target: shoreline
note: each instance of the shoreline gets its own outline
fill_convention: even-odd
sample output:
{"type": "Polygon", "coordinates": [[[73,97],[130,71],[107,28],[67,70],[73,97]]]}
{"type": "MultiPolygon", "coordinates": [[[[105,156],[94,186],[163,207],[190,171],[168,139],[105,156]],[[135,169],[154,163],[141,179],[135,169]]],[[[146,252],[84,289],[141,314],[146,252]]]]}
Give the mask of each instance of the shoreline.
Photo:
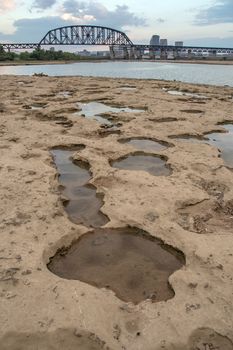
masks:
{"type": "Polygon", "coordinates": [[[105,62],[109,60],[101,59],[97,59],[99,60],[88,60],[70,61],[64,61],[66,60],[58,61],[21,61],[5,62],[0,62],[0,66],[21,66],[42,65],[54,65],[65,64],[84,63],[90,62],[91,63],[105,62]]]}
{"type": "Polygon", "coordinates": [[[192,60],[153,60],[153,62],[175,63],[190,64],[195,64],[218,65],[233,65],[233,58],[231,61],[227,61],[209,60],[194,60],[190,59],[192,60]]]}
{"type": "Polygon", "coordinates": [[[18,61],[20,62],[15,61],[11,62],[10,61],[4,62],[6,61],[0,62],[0,66],[21,66],[42,65],[56,65],[65,64],[86,63],[93,63],[114,62],[146,62],[167,63],[183,64],[187,64],[220,65],[233,65],[233,59],[228,61],[212,60],[158,60],[149,60],[145,59],[139,60],[117,60],[103,59],[93,60],[89,59],[91,60],[68,61],[18,61]]]}

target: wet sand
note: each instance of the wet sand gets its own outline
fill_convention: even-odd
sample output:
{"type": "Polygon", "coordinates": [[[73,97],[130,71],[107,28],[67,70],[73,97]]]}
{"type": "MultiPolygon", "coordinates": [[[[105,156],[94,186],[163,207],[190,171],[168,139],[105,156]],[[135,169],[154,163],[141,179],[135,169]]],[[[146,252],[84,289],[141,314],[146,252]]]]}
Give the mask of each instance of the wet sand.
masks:
{"type": "MultiPolygon", "coordinates": [[[[61,77],[0,76],[1,99],[0,108],[1,240],[0,261],[0,350],[52,350],[56,349],[83,350],[137,350],[233,350],[233,238],[233,174],[229,164],[224,162],[219,149],[201,138],[208,138],[208,134],[221,132],[221,139],[226,131],[222,123],[231,124],[233,120],[233,88],[195,85],[183,83],[151,80],[61,77]],[[137,299],[137,305],[124,297],[118,297],[117,288],[100,288],[85,280],[62,278],[51,272],[46,266],[59,250],[65,250],[90,231],[89,227],[71,221],[64,207],[63,190],[51,152],[55,149],[71,150],[74,164],[89,163],[90,176],[87,181],[101,198],[101,212],[109,219],[103,228],[108,230],[132,227],[142,230],[165,244],[169,251],[177,250],[185,255],[185,263],[179,268],[174,267],[167,277],[173,294],[168,297],[157,301],[150,297],[137,299]],[[167,175],[155,176],[144,169],[119,169],[112,166],[116,161],[141,150],[134,144],[118,142],[122,140],[143,139],[154,140],[168,146],[144,151],[165,161],[171,171],[167,175]],[[141,113],[123,111],[109,116],[114,125],[102,125],[99,121],[78,115],[79,104],[95,101],[114,107],[142,109],[141,113]],[[209,97],[203,101],[193,97],[168,94],[166,90],[177,90],[209,97]],[[194,137],[191,143],[185,139],[190,135],[194,137]],[[135,90],[125,90],[124,87],[134,86],[135,90]]],[[[103,285],[107,285],[112,274],[109,270],[103,285]]],[[[229,157],[230,137],[226,141],[229,157]]],[[[142,263],[137,273],[145,270],[142,263]]]]}

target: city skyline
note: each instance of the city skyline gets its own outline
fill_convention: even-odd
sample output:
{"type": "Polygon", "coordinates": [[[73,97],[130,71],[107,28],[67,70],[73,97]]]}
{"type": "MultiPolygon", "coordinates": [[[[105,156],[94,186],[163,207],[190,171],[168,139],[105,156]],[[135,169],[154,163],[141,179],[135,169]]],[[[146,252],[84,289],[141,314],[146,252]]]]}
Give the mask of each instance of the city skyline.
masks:
{"type": "Polygon", "coordinates": [[[179,41],[184,41],[186,45],[198,45],[225,47],[233,47],[233,32],[232,28],[233,18],[233,4],[232,0],[222,0],[218,1],[212,0],[197,0],[195,4],[195,8],[191,7],[183,0],[177,0],[176,5],[170,0],[155,3],[151,0],[146,0],[142,3],[139,3],[134,0],[128,0],[123,5],[114,0],[110,1],[103,0],[99,1],[55,0],[2,0],[0,4],[0,13],[1,17],[0,30],[0,42],[24,42],[28,41],[35,42],[39,41],[48,30],[61,26],[76,24],[87,24],[107,26],[124,31],[134,43],[148,43],[152,35],[159,34],[161,38],[167,38],[169,44],[179,41]]]}

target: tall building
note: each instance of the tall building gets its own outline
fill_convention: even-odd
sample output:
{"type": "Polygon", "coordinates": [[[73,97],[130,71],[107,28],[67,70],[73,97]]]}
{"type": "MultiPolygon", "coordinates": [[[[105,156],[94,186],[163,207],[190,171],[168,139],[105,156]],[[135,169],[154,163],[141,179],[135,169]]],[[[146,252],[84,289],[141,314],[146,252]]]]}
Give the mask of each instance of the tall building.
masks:
{"type": "Polygon", "coordinates": [[[160,36],[158,35],[154,35],[151,37],[150,44],[151,45],[160,45],[160,36]]]}
{"type": "Polygon", "coordinates": [[[168,44],[168,43],[167,39],[160,39],[160,45],[163,46],[167,46],[168,44]]]}
{"type": "Polygon", "coordinates": [[[176,41],[175,44],[175,46],[179,46],[182,47],[183,45],[183,41],[176,41]]]}

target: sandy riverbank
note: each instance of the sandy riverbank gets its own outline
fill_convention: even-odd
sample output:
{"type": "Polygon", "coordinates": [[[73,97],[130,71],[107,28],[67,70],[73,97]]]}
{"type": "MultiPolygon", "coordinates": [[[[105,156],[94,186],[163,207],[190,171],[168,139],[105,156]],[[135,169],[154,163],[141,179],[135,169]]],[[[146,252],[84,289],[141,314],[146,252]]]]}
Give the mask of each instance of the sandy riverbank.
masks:
{"type": "Polygon", "coordinates": [[[225,167],[217,149],[207,144],[178,140],[168,137],[173,135],[188,134],[200,135],[216,130],[224,130],[218,123],[227,120],[233,122],[232,103],[233,88],[194,85],[175,82],[102,78],[1,76],[0,132],[1,212],[0,293],[0,350],[78,350],[104,349],[119,350],[233,350],[233,269],[233,239],[233,180],[232,171],[225,167]],[[49,151],[54,146],[67,146],[81,144],[87,146],[74,154],[74,158],[89,161],[93,178],[91,182],[104,197],[104,205],[101,210],[110,219],[106,227],[113,228],[129,226],[140,228],[184,253],[187,263],[168,278],[176,296],[166,301],[146,300],[136,305],[119,300],[111,290],[97,288],[81,281],[61,279],[49,271],[46,265],[58,249],[69,244],[89,230],[86,226],[74,224],[69,220],[62,203],[56,169],[49,151]],[[111,167],[109,161],[133,152],[134,148],[126,144],[118,143],[118,138],[145,137],[166,142],[171,146],[157,153],[166,159],[172,171],[169,176],[155,176],[143,171],[122,170],[111,167]],[[113,134],[107,135],[96,121],[74,115],[78,102],[97,101],[109,104],[144,109],[143,113],[123,113],[111,116],[123,125],[119,127],[120,135],[113,134]],[[171,96],[164,89],[176,89],[204,95],[209,99],[202,100],[187,96],[171,96]],[[29,109],[34,103],[46,106],[41,109],[29,109]],[[70,91],[70,96],[62,97],[62,91],[70,91]],[[131,86],[135,90],[126,90],[121,88],[131,86]]]}

